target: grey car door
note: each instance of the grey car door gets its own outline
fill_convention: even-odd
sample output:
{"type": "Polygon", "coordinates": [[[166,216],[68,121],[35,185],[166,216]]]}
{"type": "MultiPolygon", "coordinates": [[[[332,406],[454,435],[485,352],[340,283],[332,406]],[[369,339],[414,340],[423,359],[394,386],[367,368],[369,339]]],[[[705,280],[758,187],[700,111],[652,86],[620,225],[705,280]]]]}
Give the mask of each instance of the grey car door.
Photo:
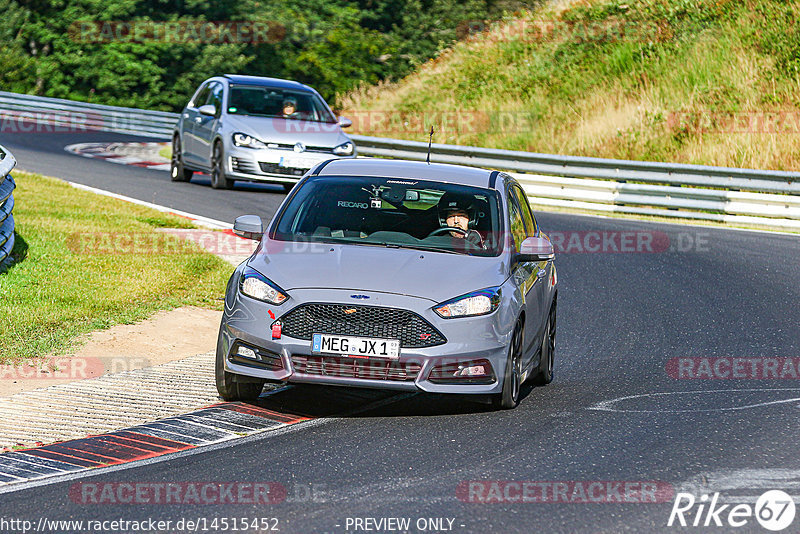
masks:
{"type": "Polygon", "coordinates": [[[209,87],[210,91],[205,104],[210,104],[215,106],[216,112],[215,116],[199,115],[200,119],[195,122],[194,131],[194,139],[200,165],[211,168],[211,147],[222,111],[223,95],[223,84],[219,82],[212,82],[209,87]]]}
{"type": "Polygon", "coordinates": [[[183,127],[182,138],[184,157],[184,161],[196,164],[200,163],[195,135],[195,126],[200,120],[201,115],[198,110],[208,99],[210,92],[210,82],[205,82],[197,91],[183,112],[182,121],[183,127]]]}
{"type": "MultiPolygon", "coordinates": [[[[545,312],[546,314],[547,281],[549,262],[544,261],[531,264],[533,286],[529,295],[531,299],[536,301],[536,315],[528,315],[529,321],[526,330],[526,340],[532,344],[537,343],[531,347],[533,353],[540,343],[546,321],[545,312]]],[[[539,235],[537,224],[526,195],[518,183],[514,183],[512,187],[521,209],[528,237],[535,237],[539,235]]]]}
{"type": "MultiPolygon", "coordinates": [[[[537,262],[516,262],[512,268],[512,276],[524,299],[525,321],[523,344],[523,366],[528,365],[535,352],[534,347],[537,340],[538,329],[541,310],[537,294],[537,262]]],[[[521,206],[513,183],[509,183],[507,190],[507,199],[509,219],[509,228],[513,242],[514,252],[519,252],[521,243],[528,235],[521,206]]]]}

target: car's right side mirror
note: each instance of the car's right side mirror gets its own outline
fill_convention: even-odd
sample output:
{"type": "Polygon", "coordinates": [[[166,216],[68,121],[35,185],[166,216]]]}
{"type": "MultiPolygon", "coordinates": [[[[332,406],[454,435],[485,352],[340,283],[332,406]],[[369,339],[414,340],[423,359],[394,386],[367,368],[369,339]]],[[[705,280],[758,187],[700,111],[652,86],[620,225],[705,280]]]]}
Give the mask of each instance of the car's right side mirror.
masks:
{"type": "Polygon", "coordinates": [[[338,118],[338,123],[340,127],[345,128],[352,126],[352,120],[346,117],[340,116],[338,118]]]}
{"type": "Polygon", "coordinates": [[[257,241],[261,239],[264,233],[262,220],[259,216],[253,215],[244,215],[236,218],[233,229],[234,234],[240,237],[257,241]]]}
{"type": "Polygon", "coordinates": [[[203,115],[209,116],[213,116],[212,117],[216,115],[216,109],[214,105],[212,104],[206,104],[198,108],[198,112],[203,115]]]}
{"type": "Polygon", "coordinates": [[[528,237],[522,241],[519,252],[516,256],[518,262],[535,262],[546,261],[554,259],[554,249],[550,241],[542,237],[528,237]]]}

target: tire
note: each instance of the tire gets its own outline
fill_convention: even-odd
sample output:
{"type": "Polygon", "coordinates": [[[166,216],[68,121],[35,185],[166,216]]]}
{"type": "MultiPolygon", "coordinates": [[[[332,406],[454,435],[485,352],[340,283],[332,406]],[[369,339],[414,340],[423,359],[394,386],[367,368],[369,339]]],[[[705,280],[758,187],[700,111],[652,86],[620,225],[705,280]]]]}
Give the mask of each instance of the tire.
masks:
{"type": "Polygon", "coordinates": [[[553,373],[556,337],[556,302],[554,299],[548,318],[543,336],[541,348],[541,358],[538,371],[532,381],[536,385],[546,385],[553,381],[553,373]]]}
{"type": "Polygon", "coordinates": [[[503,409],[513,409],[519,404],[521,387],[523,332],[522,321],[518,321],[512,335],[512,339],[509,349],[508,359],[504,375],[502,392],[493,398],[493,403],[496,408],[503,409]]]}
{"type": "Polygon", "coordinates": [[[244,382],[234,381],[235,375],[225,370],[224,365],[226,355],[222,345],[221,334],[217,346],[215,364],[215,378],[217,390],[221,398],[225,401],[252,401],[258,398],[262,391],[266,381],[244,382]]]}
{"type": "Polygon", "coordinates": [[[211,176],[211,184],[213,189],[231,189],[233,185],[233,180],[228,179],[225,175],[224,168],[224,154],[221,142],[215,142],[213,150],[211,164],[212,169],[211,176]]]}
{"type": "Polygon", "coordinates": [[[185,169],[182,157],[182,150],[180,136],[177,135],[173,137],[172,147],[171,166],[170,175],[172,182],[189,182],[194,174],[192,170],[185,169]]]}

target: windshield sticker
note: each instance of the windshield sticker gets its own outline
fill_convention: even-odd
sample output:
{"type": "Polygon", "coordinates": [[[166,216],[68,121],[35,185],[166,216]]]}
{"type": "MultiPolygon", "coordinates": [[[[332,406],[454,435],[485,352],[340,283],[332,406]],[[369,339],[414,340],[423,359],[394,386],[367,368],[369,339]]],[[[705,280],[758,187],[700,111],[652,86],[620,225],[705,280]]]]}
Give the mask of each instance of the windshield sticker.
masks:
{"type": "Polygon", "coordinates": [[[382,204],[382,203],[381,199],[377,198],[372,198],[370,202],[372,208],[381,208],[382,204]]]}
{"type": "Polygon", "coordinates": [[[337,202],[337,207],[349,208],[364,209],[368,209],[368,204],[360,202],[342,201],[341,200],[337,202]]]}

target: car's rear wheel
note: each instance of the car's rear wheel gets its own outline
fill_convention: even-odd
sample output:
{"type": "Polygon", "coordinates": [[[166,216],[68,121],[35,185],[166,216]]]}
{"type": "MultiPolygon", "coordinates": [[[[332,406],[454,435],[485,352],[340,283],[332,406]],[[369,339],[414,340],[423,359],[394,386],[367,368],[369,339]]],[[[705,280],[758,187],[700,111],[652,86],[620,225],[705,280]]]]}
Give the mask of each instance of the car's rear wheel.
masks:
{"type": "Polygon", "coordinates": [[[512,335],[512,339],[509,348],[508,359],[504,375],[502,392],[493,398],[494,404],[497,408],[508,409],[514,409],[519,403],[521,387],[522,363],[523,329],[521,319],[516,325],[512,335]]]}
{"type": "Polygon", "coordinates": [[[217,390],[221,398],[226,401],[251,401],[257,399],[261,393],[266,382],[263,380],[253,379],[247,382],[235,380],[235,375],[225,370],[225,352],[223,348],[221,335],[217,347],[215,365],[215,378],[217,390]]]}
{"type": "Polygon", "coordinates": [[[546,385],[553,381],[553,372],[556,341],[556,302],[554,299],[548,318],[543,336],[541,348],[541,357],[537,375],[534,378],[533,382],[538,385],[546,385]]]}
{"type": "Polygon", "coordinates": [[[183,162],[181,141],[179,135],[175,135],[172,144],[171,167],[170,174],[172,182],[186,182],[190,181],[193,175],[193,171],[185,168],[183,162]]]}
{"type": "Polygon", "coordinates": [[[233,185],[233,180],[228,179],[225,175],[224,164],[224,153],[222,145],[220,142],[215,142],[212,154],[212,159],[211,164],[212,168],[211,177],[211,184],[214,189],[231,189],[233,185]]]}

